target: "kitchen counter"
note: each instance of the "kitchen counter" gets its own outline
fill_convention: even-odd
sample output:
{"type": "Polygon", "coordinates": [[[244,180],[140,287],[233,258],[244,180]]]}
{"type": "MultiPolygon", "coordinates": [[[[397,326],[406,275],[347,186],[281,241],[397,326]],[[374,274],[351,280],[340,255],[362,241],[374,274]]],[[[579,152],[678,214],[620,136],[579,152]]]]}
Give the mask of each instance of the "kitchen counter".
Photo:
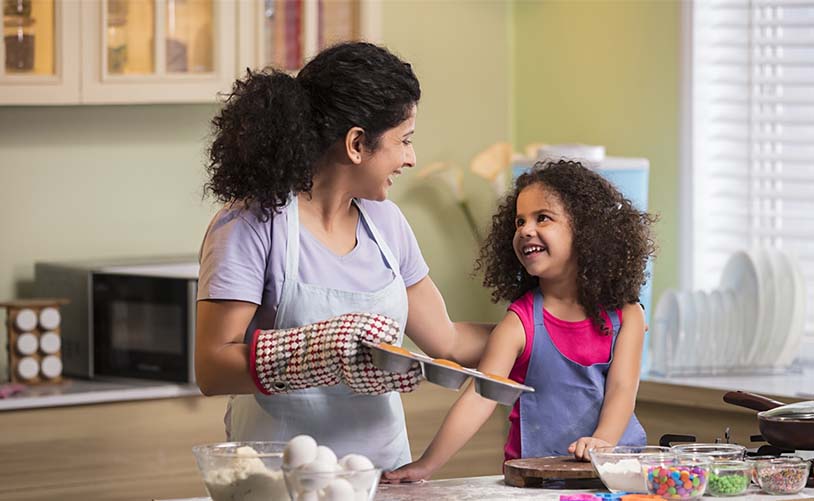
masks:
{"type": "MultiPolygon", "coordinates": [[[[552,501],[558,501],[560,495],[581,492],[599,492],[588,490],[554,490],[535,488],[518,488],[505,485],[501,475],[438,480],[409,484],[381,484],[375,497],[376,501],[407,501],[442,500],[466,501],[532,499],[552,501]]],[[[814,489],[805,489],[796,495],[780,496],[771,496],[761,492],[756,488],[752,488],[745,496],[729,497],[726,501],[782,501],[800,499],[811,499],[814,495],[814,489]]],[[[187,499],[163,500],[159,501],[210,501],[210,498],[185,498],[187,499]]],[[[722,498],[704,496],[703,500],[718,501],[722,498]]]]}
{"type": "Polygon", "coordinates": [[[646,375],[642,377],[642,382],[661,384],[667,384],[726,391],[739,390],[766,395],[770,395],[791,401],[800,400],[814,399],[814,367],[807,367],[794,372],[789,372],[777,374],[728,374],[701,376],[675,376],[665,377],[653,375],[646,375]]]}
{"type": "Polygon", "coordinates": [[[0,411],[54,407],[128,401],[197,396],[202,395],[196,385],[129,379],[103,381],[93,380],[65,379],[62,383],[54,384],[28,386],[21,392],[7,398],[0,399],[0,411]]]}

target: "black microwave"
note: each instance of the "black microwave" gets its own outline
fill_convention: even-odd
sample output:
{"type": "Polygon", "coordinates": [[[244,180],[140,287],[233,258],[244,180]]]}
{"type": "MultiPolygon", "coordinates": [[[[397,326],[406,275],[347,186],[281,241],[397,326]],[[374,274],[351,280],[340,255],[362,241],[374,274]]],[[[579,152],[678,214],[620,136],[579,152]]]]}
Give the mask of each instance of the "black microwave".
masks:
{"type": "Polygon", "coordinates": [[[35,263],[35,294],[39,297],[56,297],[69,299],[69,303],[61,307],[62,358],[65,375],[87,378],[125,377],[178,382],[194,382],[194,347],[198,262],[195,256],[172,257],[127,260],[62,263],[35,263]]]}

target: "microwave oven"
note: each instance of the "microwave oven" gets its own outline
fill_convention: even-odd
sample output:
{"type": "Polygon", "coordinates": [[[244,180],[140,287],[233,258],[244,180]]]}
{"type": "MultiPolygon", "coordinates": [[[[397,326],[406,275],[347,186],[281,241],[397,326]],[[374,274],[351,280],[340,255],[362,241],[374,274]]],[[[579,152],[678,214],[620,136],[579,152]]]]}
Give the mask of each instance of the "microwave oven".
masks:
{"type": "Polygon", "coordinates": [[[34,292],[39,297],[56,297],[68,299],[69,303],[62,306],[62,360],[65,374],[85,378],[125,377],[180,382],[194,382],[194,346],[198,264],[196,255],[175,257],[108,261],[53,263],[36,263],[34,292]]]}

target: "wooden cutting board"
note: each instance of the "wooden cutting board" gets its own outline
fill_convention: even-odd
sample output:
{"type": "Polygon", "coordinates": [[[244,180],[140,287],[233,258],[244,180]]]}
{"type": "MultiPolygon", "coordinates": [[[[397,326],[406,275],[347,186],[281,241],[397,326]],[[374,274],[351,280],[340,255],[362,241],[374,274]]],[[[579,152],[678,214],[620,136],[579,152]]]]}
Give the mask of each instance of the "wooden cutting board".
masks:
{"type": "Polygon", "coordinates": [[[573,456],[550,456],[548,457],[515,459],[504,462],[504,479],[506,484],[519,487],[538,486],[549,480],[583,481],[599,479],[590,462],[577,461],[573,456]]]}

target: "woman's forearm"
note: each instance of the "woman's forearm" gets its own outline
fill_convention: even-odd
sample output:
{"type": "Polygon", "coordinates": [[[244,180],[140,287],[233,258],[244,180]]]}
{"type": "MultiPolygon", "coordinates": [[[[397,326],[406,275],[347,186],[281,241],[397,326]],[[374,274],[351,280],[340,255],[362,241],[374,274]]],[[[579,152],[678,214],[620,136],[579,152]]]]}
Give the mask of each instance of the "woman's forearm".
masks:
{"type": "Polygon", "coordinates": [[[229,343],[204,353],[199,350],[196,354],[195,366],[196,370],[196,380],[201,392],[205,395],[242,394],[252,394],[257,392],[257,388],[251,377],[248,365],[248,345],[241,343],[229,343]]]}
{"type": "Polygon", "coordinates": [[[495,327],[495,324],[488,323],[466,322],[456,322],[453,324],[455,333],[454,340],[451,350],[451,358],[461,364],[467,367],[477,367],[480,361],[484,351],[490,334],[495,327]]]}

